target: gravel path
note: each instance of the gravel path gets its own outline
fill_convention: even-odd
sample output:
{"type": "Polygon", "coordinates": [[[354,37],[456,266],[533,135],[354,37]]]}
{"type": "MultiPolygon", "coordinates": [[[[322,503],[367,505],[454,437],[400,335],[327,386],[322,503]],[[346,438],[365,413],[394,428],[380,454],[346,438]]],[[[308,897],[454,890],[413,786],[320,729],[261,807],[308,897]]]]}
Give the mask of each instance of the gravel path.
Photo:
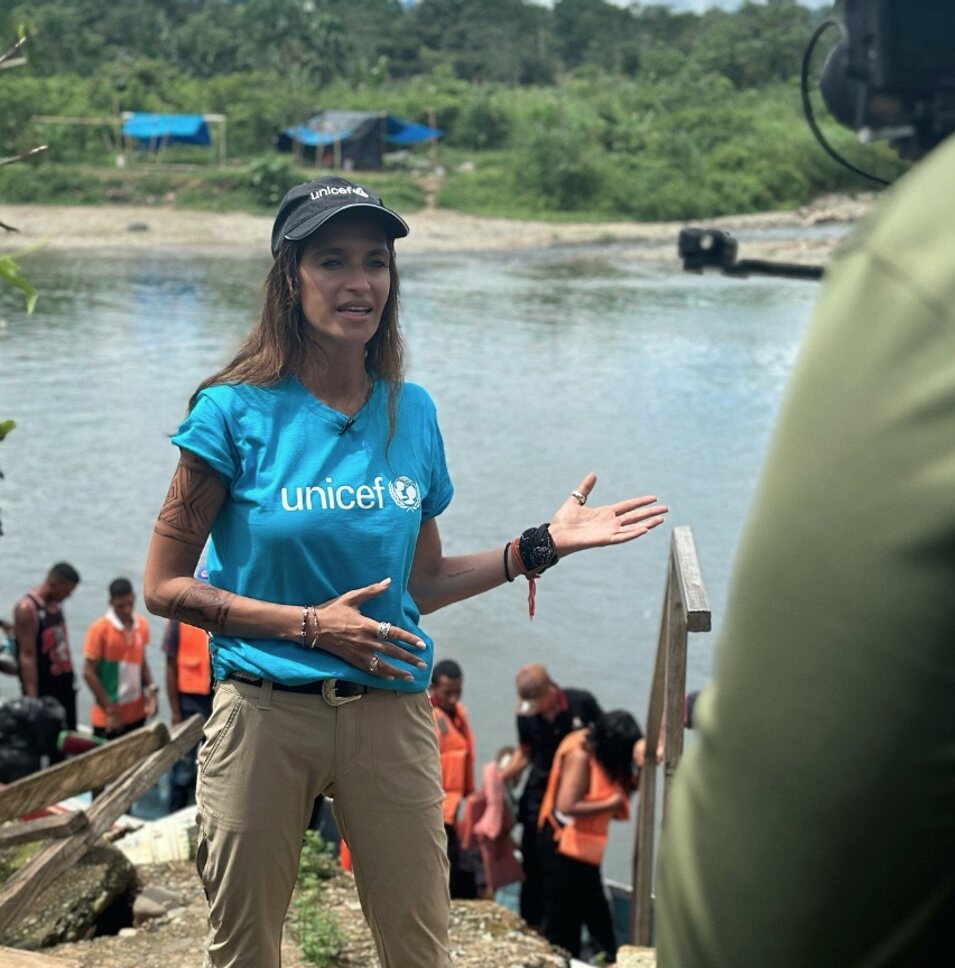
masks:
{"type": "MultiPolygon", "coordinates": [[[[197,876],[191,863],[171,863],[137,867],[143,886],[158,885],[177,894],[183,903],[164,917],[149,921],[136,929],[127,929],[121,934],[47,948],[44,955],[87,968],[201,968],[203,941],[206,930],[206,902],[197,876]]],[[[451,924],[451,942],[455,968],[566,968],[568,960],[535,934],[526,930],[518,916],[491,902],[453,902],[451,924]]],[[[343,968],[375,968],[379,965],[370,935],[361,912],[351,875],[340,872],[322,886],[322,897],[348,940],[338,964],[343,968]]],[[[291,932],[287,928],[283,946],[283,968],[309,968],[298,950],[291,932]]]]}

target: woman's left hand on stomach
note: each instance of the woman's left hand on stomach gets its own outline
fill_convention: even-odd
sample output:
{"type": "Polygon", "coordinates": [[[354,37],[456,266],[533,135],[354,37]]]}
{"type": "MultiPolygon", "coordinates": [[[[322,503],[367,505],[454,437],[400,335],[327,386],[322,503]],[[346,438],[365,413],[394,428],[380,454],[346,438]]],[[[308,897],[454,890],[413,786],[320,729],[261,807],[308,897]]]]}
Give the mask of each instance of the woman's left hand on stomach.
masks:
{"type": "Polygon", "coordinates": [[[347,592],[315,608],[318,624],[317,634],[313,626],[306,631],[310,647],[320,648],[342,659],[364,672],[386,680],[397,679],[412,681],[411,673],[387,663],[386,656],[423,669],[428,666],[419,656],[399,646],[399,642],[419,652],[427,647],[417,635],[386,622],[380,622],[361,614],[360,606],[386,590],[390,584],[390,578],[380,582],[347,592]]]}

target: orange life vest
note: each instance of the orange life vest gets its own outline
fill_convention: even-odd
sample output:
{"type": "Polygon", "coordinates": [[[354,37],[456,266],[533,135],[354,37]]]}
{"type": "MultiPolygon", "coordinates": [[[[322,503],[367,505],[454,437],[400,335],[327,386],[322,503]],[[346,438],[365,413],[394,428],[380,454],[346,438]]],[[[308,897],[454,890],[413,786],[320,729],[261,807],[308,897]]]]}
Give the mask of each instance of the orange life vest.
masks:
{"type": "MultiPolygon", "coordinates": [[[[572,817],[569,823],[562,825],[555,816],[555,802],[564,762],[569,753],[583,747],[589,730],[585,728],[570,733],[561,743],[556,752],[538,817],[538,828],[549,822],[553,828],[559,854],[599,866],[606,847],[609,825],[612,819],[625,820],[629,818],[629,801],[625,800],[622,808],[572,817]]],[[[629,796],[621,785],[611,781],[591,753],[589,757],[589,784],[583,799],[587,802],[605,800],[617,792],[629,796]]]]}
{"type": "Polygon", "coordinates": [[[211,690],[211,665],[208,636],[204,630],[180,622],[179,631],[179,642],[177,654],[177,682],[180,693],[186,693],[200,695],[208,695],[211,690]]]}
{"type": "Polygon", "coordinates": [[[443,804],[444,823],[454,825],[460,801],[474,790],[474,740],[463,704],[457,703],[456,708],[458,726],[452,717],[436,706],[432,706],[441,763],[442,785],[446,795],[443,804]]]}

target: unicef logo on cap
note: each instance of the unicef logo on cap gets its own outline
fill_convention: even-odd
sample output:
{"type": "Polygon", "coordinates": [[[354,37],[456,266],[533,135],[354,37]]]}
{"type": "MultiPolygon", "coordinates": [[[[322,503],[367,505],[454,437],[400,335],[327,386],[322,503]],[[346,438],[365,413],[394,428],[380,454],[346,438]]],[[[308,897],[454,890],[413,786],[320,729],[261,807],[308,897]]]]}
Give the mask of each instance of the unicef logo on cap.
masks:
{"type": "Polygon", "coordinates": [[[406,510],[411,511],[417,510],[421,504],[420,489],[414,481],[405,476],[401,476],[389,483],[389,492],[396,505],[406,510]]]}

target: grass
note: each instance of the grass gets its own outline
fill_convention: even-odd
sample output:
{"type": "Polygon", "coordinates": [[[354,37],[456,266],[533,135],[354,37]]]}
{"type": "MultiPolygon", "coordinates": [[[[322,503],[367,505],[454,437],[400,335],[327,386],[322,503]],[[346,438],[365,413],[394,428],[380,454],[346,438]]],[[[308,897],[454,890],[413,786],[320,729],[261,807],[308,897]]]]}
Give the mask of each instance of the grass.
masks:
{"type": "Polygon", "coordinates": [[[298,881],[292,907],[292,928],[304,959],[319,968],[330,968],[340,963],[340,957],[346,939],[333,914],[322,906],[322,884],[333,875],[336,861],[331,848],[315,831],[306,831],[300,860],[298,881]]]}

